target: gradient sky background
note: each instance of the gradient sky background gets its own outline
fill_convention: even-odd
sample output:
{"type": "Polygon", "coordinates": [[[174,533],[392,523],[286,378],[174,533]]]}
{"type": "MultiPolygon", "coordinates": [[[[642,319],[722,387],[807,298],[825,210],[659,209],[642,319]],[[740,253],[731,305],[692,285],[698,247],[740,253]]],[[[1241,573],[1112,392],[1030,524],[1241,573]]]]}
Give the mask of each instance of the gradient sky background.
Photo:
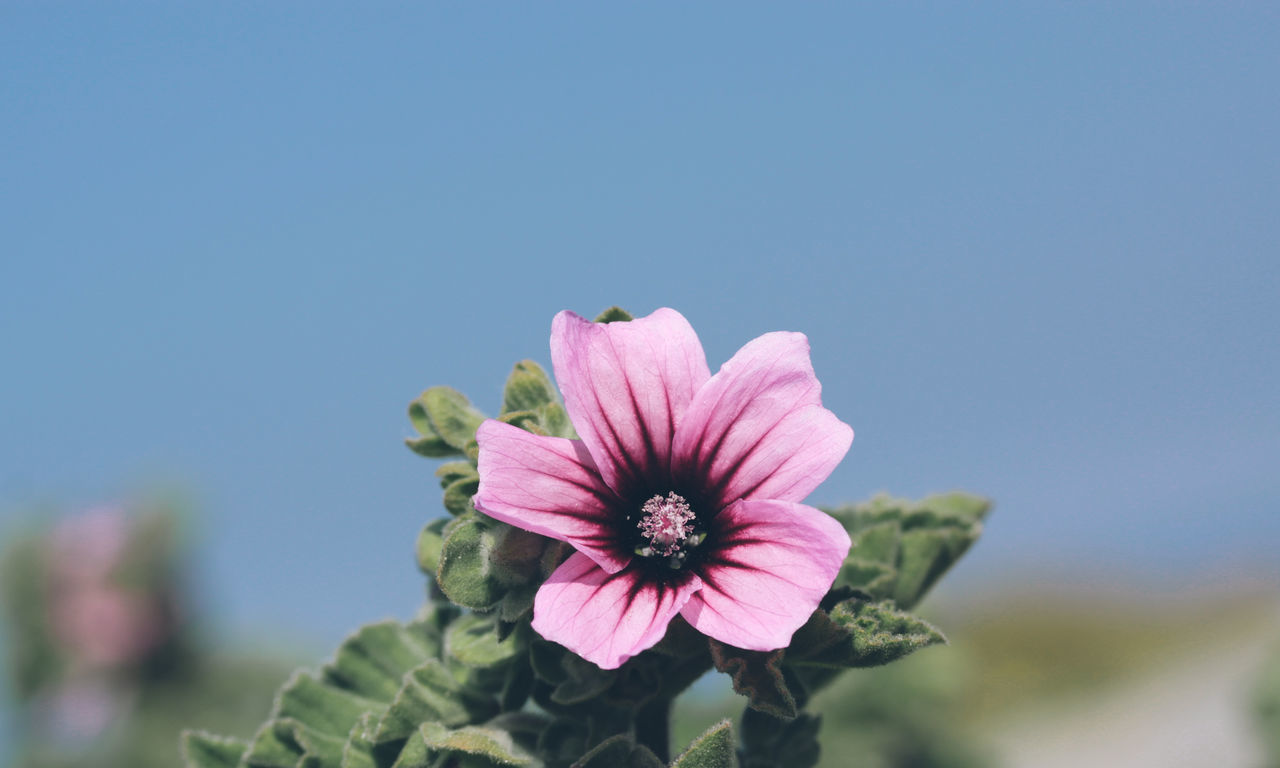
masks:
{"type": "Polygon", "coordinates": [[[1280,577],[1280,150],[1280,12],[1263,4],[1041,4],[981,9],[783,4],[536,4],[120,3],[8,2],[0,6],[0,507],[5,529],[45,502],[71,509],[179,486],[196,501],[194,565],[205,602],[227,638],[286,638],[325,653],[360,622],[412,613],[423,593],[411,554],[420,526],[441,512],[432,464],[404,449],[407,403],[429,384],[452,384],[492,412],[511,364],[528,356],[547,364],[549,325],[556,310],[679,308],[699,332],[714,369],[747,340],[770,329],[807,332],[827,405],[856,429],[853,450],[813,500],[854,501],[884,488],[908,496],[963,486],[998,500],[987,534],[947,585],[969,594],[1037,580],[1145,591],[1280,577]]]}

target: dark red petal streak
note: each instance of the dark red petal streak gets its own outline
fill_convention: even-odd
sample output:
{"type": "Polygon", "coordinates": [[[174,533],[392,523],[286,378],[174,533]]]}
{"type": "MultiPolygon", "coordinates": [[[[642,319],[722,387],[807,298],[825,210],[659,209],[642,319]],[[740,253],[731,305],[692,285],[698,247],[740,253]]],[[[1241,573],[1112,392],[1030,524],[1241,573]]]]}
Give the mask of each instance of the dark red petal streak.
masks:
{"type": "Polygon", "coordinates": [[[580,441],[535,435],[513,426],[491,419],[484,422],[477,431],[479,486],[474,502],[477,509],[487,515],[520,528],[569,543],[610,573],[624,568],[634,555],[620,545],[617,530],[617,499],[601,478],[592,458],[580,441]]]}
{"type": "Polygon", "coordinates": [[[700,342],[685,318],[673,310],[664,308],[635,321],[597,324],[568,311],[559,313],[553,321],[551,343],[553,366],[571,421],[596,463],[605,482],[624,497],[642,488],[661,486],[669,481],[672,439],[694,394],[711,378],[700,342]]]}
{"type": "Polygon", "coordinates": [[[680,614],[702,633],[736,647],[752,650],[770,650],[787,646],[793,633],[808,619],[831,586],[851,546],[849,535],[836,519],[814,508],[791,502],[768,500],[748,500],[735,503],[720,513],[706,542],[713,547],[698,569],[703,588],[691,597],[680,614]]]}
{"type": "Polygon", "coordinates": [[[821,386],[813,372],[806,338],[800,333],[773,332],[747,343],[697,392],[676,432],[672,461],[677,477],[687,486],[697,482],[713,506],[721,507],[743,498],[801,501],[825,479],[848,451],[854,431],[821,405],[821,386]]]}
{"type": "Polygon", "coordinates": [[[582,553],[574,553],[545,582],[536,595],[532,627],[543,637],[558,643],[605,669],[615,669],[629,658],[652,646],[662,638],[670,621],[702,585],[693,573],[679,574],[681,581],[666,583],[647,579],[643,569],[635,565],[620,572],[608,574],[582,553]]]}

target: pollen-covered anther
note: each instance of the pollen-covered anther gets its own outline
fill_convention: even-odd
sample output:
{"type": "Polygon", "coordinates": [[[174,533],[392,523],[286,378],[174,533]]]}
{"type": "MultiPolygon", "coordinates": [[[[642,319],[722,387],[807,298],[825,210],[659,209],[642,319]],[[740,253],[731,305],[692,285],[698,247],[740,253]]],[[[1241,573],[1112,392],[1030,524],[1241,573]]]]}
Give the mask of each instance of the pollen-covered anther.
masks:
{"type": "Polygon", "coordinates": [[[638,525],[644,538],[649,539],[649,546],[644,548],[659,556],[669,557],[678,553],[694,534],[693,522],[695,515],[686,500],[672,491],[665,497],[656,494],[644,504],[641,511],[643,516],[638,525]]]}

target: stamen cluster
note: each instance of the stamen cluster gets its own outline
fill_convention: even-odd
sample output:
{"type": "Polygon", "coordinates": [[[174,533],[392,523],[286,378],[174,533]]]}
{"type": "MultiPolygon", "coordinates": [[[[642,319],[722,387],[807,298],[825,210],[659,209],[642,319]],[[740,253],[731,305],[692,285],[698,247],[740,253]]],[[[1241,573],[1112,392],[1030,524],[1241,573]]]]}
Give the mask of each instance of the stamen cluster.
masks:
{"type": "Polygon", "coordinates": [[[648,556],[655,554],[665,557],[677,554],[695,530],[692,523],[695,516],[690,506],[682,496],[671,491],[665,499],[660,495],[655,495],[642,506],[643,517],[638,524],[642,536],[649,540],[649,545],[640,554],[648,556]]]}

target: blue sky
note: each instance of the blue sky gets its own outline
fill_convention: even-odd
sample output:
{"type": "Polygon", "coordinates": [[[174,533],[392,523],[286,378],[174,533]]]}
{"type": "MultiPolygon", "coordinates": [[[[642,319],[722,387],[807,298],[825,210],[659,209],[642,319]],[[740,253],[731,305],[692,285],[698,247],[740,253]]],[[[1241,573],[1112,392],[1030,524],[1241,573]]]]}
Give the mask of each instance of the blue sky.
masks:
{"type": "Polygon", "coordinates": [[[441,512],[431,464],[403,449],[406,404],[427,385],[452,384],[492,411],[510,365],[527,356],[548,364],[549,323],[556,310],[679,308],[701,335],[714,369],[752,336],[780,328],[808,333],[827,404],[858,433],[849,456],[813,500],[854,501],[882,488],[911,496],[960,486],[994,496],[999,505],[985,539],[955,575],[958,586],[986,590],[1013,576],[1145,587],[1279,577],[1272,550],[1280,532],[1280,312],[1280,103],[1273,97],[1280,66],[1280,14],[1260,4],[946,8],[841,4],[552,5],[118,4],[7,2],[0,9],[0,338],[6,375],[0,409],[0,512],[11,522],[46,501],[70,508],[180,486],[197,502],[195,565],[206,603],[231,637],[285,637],[325,649],[365,620],[411,613],[422,595],[411,547],[421,524],[441,512]]]}

